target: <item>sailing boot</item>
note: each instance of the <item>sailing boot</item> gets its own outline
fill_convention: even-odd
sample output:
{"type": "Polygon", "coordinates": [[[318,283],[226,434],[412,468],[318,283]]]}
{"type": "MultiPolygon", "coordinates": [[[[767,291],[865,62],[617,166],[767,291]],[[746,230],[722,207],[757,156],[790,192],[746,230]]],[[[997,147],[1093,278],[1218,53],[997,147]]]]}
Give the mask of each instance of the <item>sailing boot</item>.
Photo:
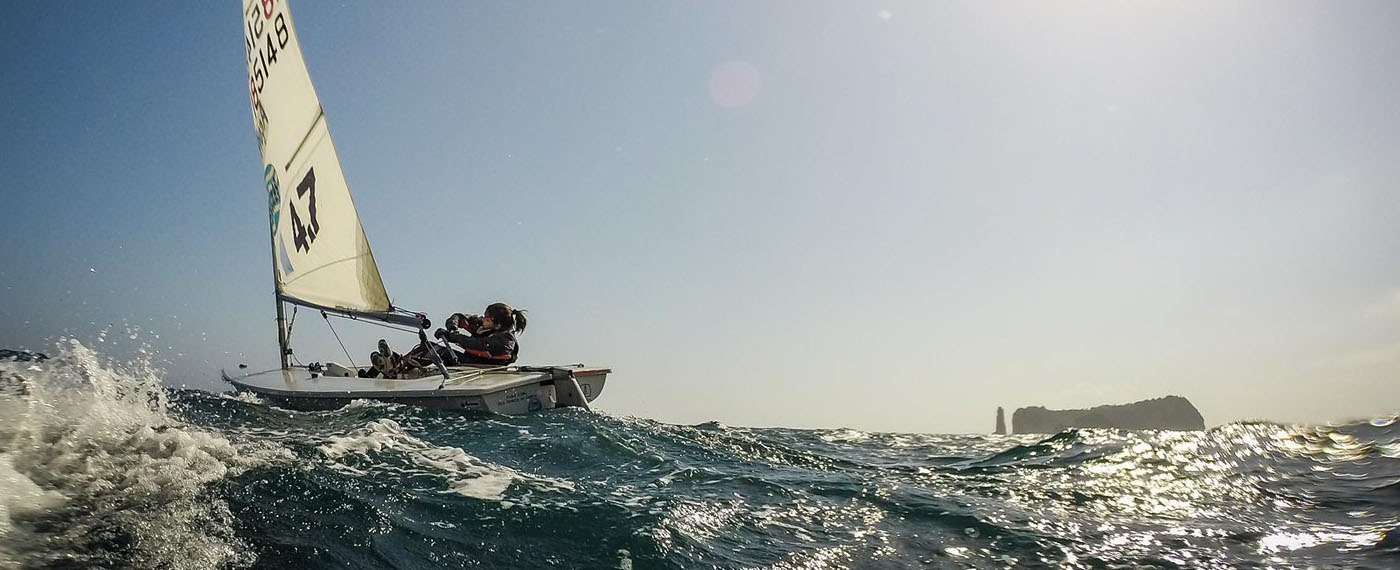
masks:
{"type": "Polygon", "coordinates": [[[372,357],[373,366],[383,373],[386,379],[392,379],[396,378],[398,370],[393,361],[393,352],[385,339],[379,339],[377,346],[378,350],[372,357]]]}
{"type": "Polygon", "coordinates": [[[375,378],[381,373],[377,363],[378,361],[378,352],[371,352],[369,356],[371,366],[366,369],[362,369],[357,372],[357,376],[361,378],[375,378]]]}

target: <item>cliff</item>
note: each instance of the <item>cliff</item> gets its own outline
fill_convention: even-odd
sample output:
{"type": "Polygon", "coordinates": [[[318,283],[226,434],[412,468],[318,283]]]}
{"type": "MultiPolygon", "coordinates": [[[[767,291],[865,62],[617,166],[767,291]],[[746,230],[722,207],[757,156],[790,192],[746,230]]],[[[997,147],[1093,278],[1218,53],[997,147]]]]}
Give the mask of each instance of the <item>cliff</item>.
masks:
{"type": "Polygon", "coordinates": [[[1104,405],[1085,410],[1049,410],[1043,407],[1018,408],[1012,415],[1012,433],[1056,433],[1068,428],[1113,428],[1135,430],[1149,429],[1172,430],[1204,430],[1204,420],[1200,413],[1186,398],[1178,396],[1168,396],[1161,398],[1120,405],[1104,405]]]}

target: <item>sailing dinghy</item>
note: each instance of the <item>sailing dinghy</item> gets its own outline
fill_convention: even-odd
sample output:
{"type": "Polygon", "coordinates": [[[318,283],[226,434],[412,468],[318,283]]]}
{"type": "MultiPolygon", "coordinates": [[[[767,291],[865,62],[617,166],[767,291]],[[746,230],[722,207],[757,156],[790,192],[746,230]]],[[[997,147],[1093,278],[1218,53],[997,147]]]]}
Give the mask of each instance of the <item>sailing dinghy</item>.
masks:
{"type": "Polygon", "coordinates": [[[223,372],[224,379],[240,391],[252,392],[282,406],[300,409],[331,409],[355,399],[372,399],[429,407],[518,414],[561,406],[586,406],[600,394],[609,369],[579,365],[549,366],[448,367],[438,361],[436,369],[409,375],[417,378],[358,378],[356,369],[331,362],[293,366],[290,344],[291,324],[286,318],[286,305],[417,332],[431,326],[424,315],[397,308],[390,301],[347,186],[323,112],[306,67],[286,0],[243,0],[243,25],[252,111],[261,151],[268,203],[280,361],[280,368],[237,376],[223,372]]]}

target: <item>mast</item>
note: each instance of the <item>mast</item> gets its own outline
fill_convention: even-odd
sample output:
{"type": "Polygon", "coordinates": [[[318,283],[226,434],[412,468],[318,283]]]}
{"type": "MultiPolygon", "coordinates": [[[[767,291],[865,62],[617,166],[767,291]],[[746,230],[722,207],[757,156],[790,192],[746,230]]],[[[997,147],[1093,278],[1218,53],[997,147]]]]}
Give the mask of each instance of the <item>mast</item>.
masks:
{"type": "Polygon", "coordinates": [[[279,300],[276,303],[279,349],[279,357],[282,370],[289,368],[289,357],[290,353],[289,342],[285,325],[284,308],[284,303],[279,300]]]}
{"type": "Polygon", "coordinates": [[[273,256],[274,297],[276,309],[276,320],[278,332],[279,361],[282,369],[289,369],[289,341],[287,333],[284,307],[284,303],[281,298],[280,284],[278,278],[277,266],[276,237],[274,233],[270,237],[273,256]]]}

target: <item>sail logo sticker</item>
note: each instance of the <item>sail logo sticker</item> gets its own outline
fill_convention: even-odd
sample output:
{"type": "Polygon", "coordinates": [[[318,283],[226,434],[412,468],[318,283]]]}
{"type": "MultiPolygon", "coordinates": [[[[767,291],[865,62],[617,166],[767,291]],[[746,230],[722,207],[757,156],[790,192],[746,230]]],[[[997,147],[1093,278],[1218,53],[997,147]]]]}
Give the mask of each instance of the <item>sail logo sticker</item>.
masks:
{"type": "Polygon", "coordinates": [[[284,275],[289,274],[294,270],[287,253],[284,240],[278,234],[281,200],[279,179],[273,164],[267,164],[264,171],[269,211],[269,216],[271,231],[275,241],[274,253],[281,263],[282,272],[284,275]]]}
{"type": "Polygon", "coordinates": [[[264,172],[268,201],[270,224],[272,233],[276,234],[279,225],[280,209],[280,192],[279,181],[274,166],[270,164],[267,164],[264,172]]]}

